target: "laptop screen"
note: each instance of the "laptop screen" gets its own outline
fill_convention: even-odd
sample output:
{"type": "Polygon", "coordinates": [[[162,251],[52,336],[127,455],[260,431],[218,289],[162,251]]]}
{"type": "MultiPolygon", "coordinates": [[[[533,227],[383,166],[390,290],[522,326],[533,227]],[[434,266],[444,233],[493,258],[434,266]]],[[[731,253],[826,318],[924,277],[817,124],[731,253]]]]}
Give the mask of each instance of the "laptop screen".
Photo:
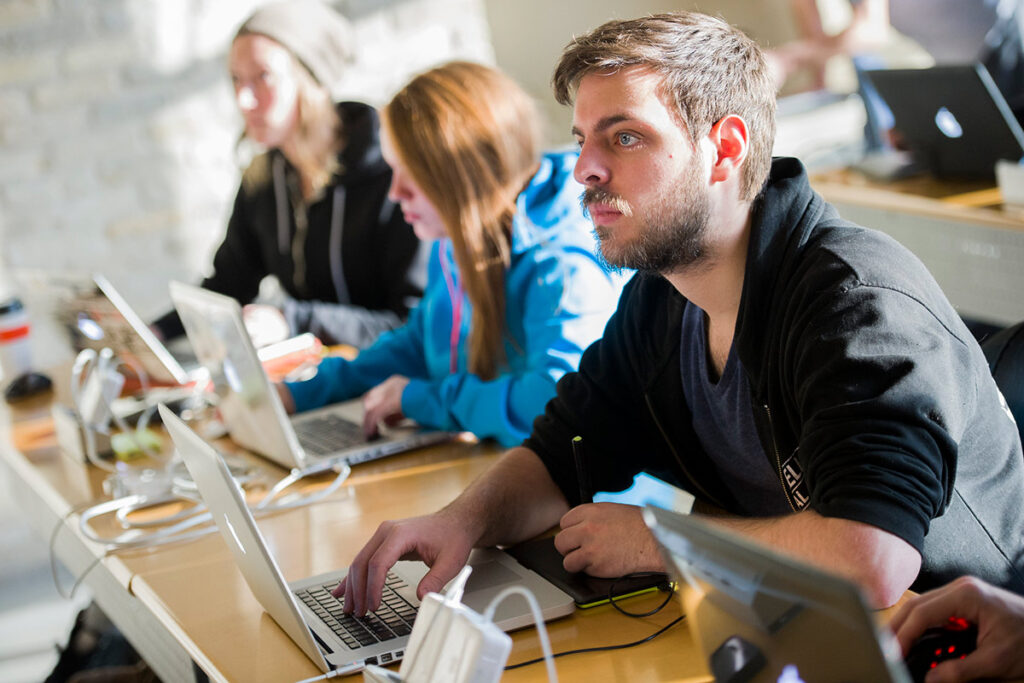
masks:
{"type": "Polygon", "coordinates": [[[287,416],[260,362],[258,354],[245,328],[240,305],[233,298],[179,282],[170,282],[171,296],[198,359],[209,372],[219,398],[218,407],[234,441],[244,447],[267,456],[286,467],[299,466],[302,451],[289,425],[287,416]]]}
{"type": "Polygon", "coordinates": [[[1017,162],[1024,154],[1024,133],[988,72],[981,64],[940,66],[925,69],[867,70],[861,72],[892,112],[893,129],[915,156],[916,160],[936,176],[994,179],[996,162],[1002,158],[1017,162]]]}
{"type": "Polygon", "coordinates": [[[681,579],[681,595],[690,630],[716,680],[740,680],[770,683],[835,680],[910,683],[896,641],[888,631],[878,627],[858,588],[848,581],[774,553],[698,519],[648,506],[643,515],[658,543],[669,569],[681,579]]]}
{"type": "Polygon", "coordinates": [[[96,348],[109,347],[123,360],[133,366],[136,371],[143,370],[150,381],[165,384],[186,384],[192,379],[182,365],[155,336],[110,281],[100,274],[96,274],[92,276],[96,287],[96,296],[81,297],[76,301],[77,311],[75,324],[83,344],[96,348]]]}

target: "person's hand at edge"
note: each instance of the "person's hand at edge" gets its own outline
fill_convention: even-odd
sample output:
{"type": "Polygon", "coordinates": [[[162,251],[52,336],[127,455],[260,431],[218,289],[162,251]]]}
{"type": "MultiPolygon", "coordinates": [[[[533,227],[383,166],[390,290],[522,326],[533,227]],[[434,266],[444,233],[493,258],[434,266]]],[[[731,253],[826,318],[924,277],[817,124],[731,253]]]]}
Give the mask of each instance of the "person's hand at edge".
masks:
{"type": "Polygon", "coordinates": [[[243,314],[244,324],[255,347],[260,348],[289,338],[292,334],[289,325],[282,312],[273,306],[266,304],[248,304],[243,307],[243,314]]]}
{"type": "Polygon", "coordinates": [[[895,634],[904,654],[926,629],[945,625],[950,617],[959,617],[975,623],[978,629],[977,649],[962,659],[952,659],[941,663],[926,675],[926,683],[950,683],[981,678],[1007,678],[1018,679],[1024,677],[1024,597],[991,585],[975,577],[962,577],[949,584],[909,599],[892,618],[889,625],[895,634]]]}

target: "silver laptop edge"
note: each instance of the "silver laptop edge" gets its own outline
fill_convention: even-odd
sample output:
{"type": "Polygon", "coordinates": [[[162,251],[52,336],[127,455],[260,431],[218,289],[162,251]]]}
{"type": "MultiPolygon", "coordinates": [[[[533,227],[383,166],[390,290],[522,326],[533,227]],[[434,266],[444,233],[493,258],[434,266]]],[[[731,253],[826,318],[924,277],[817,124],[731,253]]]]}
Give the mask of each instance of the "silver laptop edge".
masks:
{"type": "MultiPolygon", "coordinates": [[[[180,455],[198,487],[204,502],[210,511],[244,578],[258,601],[284,631],[322,671],[354,665],[357,670],[365,659],[388,654],[399,657],[407,642],[407,637],[392,639],[374,646],[363,647],[358,654],[348,647],[308,608],[294,597],[293,590],[339,580],[345,575],[345,571],[330,573],[288,585],[245,502],[244,496],[218,453],[162,404],[160,413],[180,455]],[[317,642],[317,638],[333,652],[327,654],[317,642]]],[[[427,569],[419,570],[415,563],[399,563],[411,567],[397,567],[398,574],[407,581],[418,581],[427,569]]],[[[418,605],[413,589],[408,589],[403,597],[418,605]]]]}
{"type": "Polygon", "coordinates": [[[347,401],[289,417],[276,390],[264,371],[256,350],[245,328],[241,306],[233,298],[179,282],[170,282],[170,292],[197,356],[215,378],[215,383],[228,384],[233,389],[222,397],[222,413],[233,440],[245,447],[259,453],[284,466],[314,471],[331,467],[342,462],[351,465],[451,439],[452,433],[418,428],[382,429],[382,439],[366,442],[325,455],[311,455],[303,449],[295,432],[295,425],[328,414],[336,414],[358,425],[362,423],[362,407],[358,400],[347,401]],[[226,361],[238,371],[231,378],[226,361]],[[232,379],[248,383],[243,386],[233,386],[232,379]]]}
{"type": "MultiPolygon", "coordinates": [[[[345,645],[315,613],[295,598],[293,591],[339,581],[347,573],[342,570],[287,583],[259,530],[239,488],[217,451],[164,406],[160,405],[160,414],[181,458],[185,463],[248,585],[262,606],[314,663],[324,671],[337,666],[356,671],[366,664],[401,659],[409,636],[403,636],[354,650],[345,645]],[[323,644],[333,651],[325,654],[323,644]]],[[[480,613],[509,583],[522,583],[534,593],[546,621],[573,613],[575,604],[569,596],[533,572],[524,568],[506,553],[495,549],[477,549],[470,555],[470,563],[474,568],[463,598],[466,605],[480,613]]],[[[509,599],[500,605],[493,620],[506,631],[533,625],[533,619],[525,600],[509,599]]],[[[422,562],[398,562],[392,570],[406,585],[396,591],[412,605],[419,606],[414,590],[428,569],[422,562]]]]}
{"type": "Polygon", "coordinates": [[[848,580],[784,556],[780,556],[740,536],[693,517],[649,506],[642,513],[656,540],[669,568],[687,582],[681,594],[695,642],[707,659],[717,649],[726,647],[726,636],[745,638],[760,646],[768,660],[761,672],[750,672],[754,683],[773,681],[791,665],[806,680],[868,680],[892,683],[910,683],[894,637],[872,615],[859,588],[848,580]]]}
{"type": "MultiPolygon", "coordinates": [[[[192,380],[190,373],[184,369],[177,359],[170,353],[166,347],[152,332],[149,327],[138,315],[108,279],[100,273],[94,273],[92,277],[94,283],[100,291],[112,304],[132,329],[141,339],[147,348],[156,358],[171,379],[178,384],[186,384],[192,380]]],[[[151,368],[145,368],[150,374],[154,374],[151,368]]]]}

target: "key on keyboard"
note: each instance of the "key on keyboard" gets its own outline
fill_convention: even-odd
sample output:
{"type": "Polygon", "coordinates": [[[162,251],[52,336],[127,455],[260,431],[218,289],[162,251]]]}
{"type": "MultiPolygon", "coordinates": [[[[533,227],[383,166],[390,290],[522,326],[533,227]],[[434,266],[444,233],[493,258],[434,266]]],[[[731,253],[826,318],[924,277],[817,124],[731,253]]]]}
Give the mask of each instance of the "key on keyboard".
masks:
{"type": "Polygon", "coordinates": [[[331,592],[339,583],[333,582],[322,586],[299,590],[296,594],[313,612],[317,614],[348,647],[354,649],[410,634],[417,610],[395,591],[408,585],[393,573],[389,572],[385,583],[381,605],[377,610],[360,618],[343,612],[344,599],[332,597],[331,592]]]}

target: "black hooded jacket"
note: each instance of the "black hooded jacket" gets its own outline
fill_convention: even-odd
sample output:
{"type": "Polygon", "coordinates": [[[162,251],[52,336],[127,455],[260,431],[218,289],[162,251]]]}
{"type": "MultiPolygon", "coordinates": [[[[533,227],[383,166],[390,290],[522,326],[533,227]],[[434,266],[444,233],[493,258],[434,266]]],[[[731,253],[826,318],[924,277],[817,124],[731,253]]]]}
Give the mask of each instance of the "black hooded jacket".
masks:
{"type": "MultiPolygon", "coordinates": [[[[923,589],[968,573],[1024,593],[1024,463],[1017,429],[1003,405],[980,348],[920,261],[887,235],[846,222],[810,188],[803,166],[795,159],[776,159],[764,191],[754,207],[745,276],[734,341],[749,381],[759,438],[793,510],[812,509],[825,516],[865,522],[901,537],[921,552],[924,563],[915,588],[923,589]]],[[[583,436],[594,490],[618,491],[628,487],[637,472],[647,471],[691,492],[702,502],[739,515],[739,509],[695,435],[682,387],[679,346],[684,298],[661,275],[639,274],[628,284],[603,336],[584,353],[578,373],[566,375],[524,445],[538,454],[570,504],[577,504],[578,489],[569,440],[583,436]]]]}
{"type": "MultiPolygon", "coordinates": [[[[201,282],[203,287],[232,297],[244,305],[254,300],[265,275],[276,275],[288,297],[283,308],[293,333],[311,331],[327,343],[346,343],[362,348],[372,343],[380,333],[399,326],[422,295],[426,279],[426,250],[405,221],[398,206],[387,198],[392,172],[381,156],[378,113],[366,104],[347,102],[338,105],[346,143],[339,157],[341,168],[320,196],[305,208],[306,235],[300,235],[296,214],[297,172],[278,149],[259,155],[244,172],[223,242],[214,255],[212,274],[201,282]]],[[[179,319],[173,311],[154,323],[168,339],[184,333],[179,319]]]]}

